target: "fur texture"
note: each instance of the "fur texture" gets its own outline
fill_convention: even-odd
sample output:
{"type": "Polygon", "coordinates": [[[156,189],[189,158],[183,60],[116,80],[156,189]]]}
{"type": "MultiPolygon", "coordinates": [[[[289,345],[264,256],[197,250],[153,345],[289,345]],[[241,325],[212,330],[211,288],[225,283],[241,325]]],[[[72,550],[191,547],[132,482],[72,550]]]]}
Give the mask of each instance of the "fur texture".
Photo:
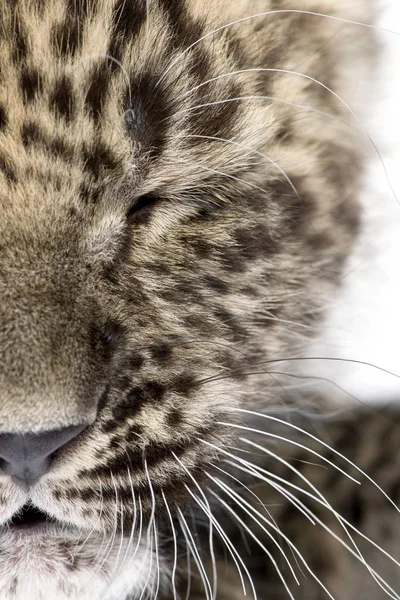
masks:
{"type": "MultiPolygon", "coordinates": [[[[228,2],[116,0],[14,0],[0,3],[0,362],[0,432],[22,434],[85,424],[87,429],[55,455],[50,471],[27,491],[5,474],[0,474],[1,597],[18,600],[27,597],[122,600],[154,595],[172,575],[171,524],[182,520],[196,482],[205,482],[204,470],[221,459],[220,449],[239,443],[232,424],[243,422],[237,407],[269,409],[277,400],[267,388],[272,379],[268,362],[287,356],[300,357],[338,283],[359,224],[357,188],[362,166],[361,139],[347,105],[366,97],[363,83],[370,67],[371,30],[316,15],[296,12],[297,2],[267,0],[228,2]],[[56,520],[55,534],[46,529],[17,539],[6,530],[12,516],[28,501],[56,520]],[[258,363],[266,373],[248,376],[249,368],[258,363]],[[75,572],[71,576],[66,560],[72,551],[75,572]],[[38,575],[25,582],[32,563],[38,575]],[[41,546],[51,549],[51,568],[46,571],[49,558],[41,546]]],[[[365,22],[370,13],[367,1],[307,0],[300,9],[365,22]]]]}

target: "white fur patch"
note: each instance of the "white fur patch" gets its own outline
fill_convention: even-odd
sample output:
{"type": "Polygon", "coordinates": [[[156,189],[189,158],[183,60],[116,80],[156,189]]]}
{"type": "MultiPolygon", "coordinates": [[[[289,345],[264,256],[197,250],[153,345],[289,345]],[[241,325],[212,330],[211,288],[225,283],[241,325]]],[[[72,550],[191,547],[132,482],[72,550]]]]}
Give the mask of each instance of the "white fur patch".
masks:
{"type": "Polygon", "coordinates": [[[47,530],[26,534],[9,530],[5,528],[0,529],[0,600],[123,600],[135,590],[139,598],[143,589],[155,589],[157,572],[154,552],[145,544],[141,544],[135,556],[133,554],[136,543],[131,544],[129,553],[126,557],[127,539],[121,545],[118,535],[110,551],[110,541],[97,534],[84,542],[86,535],[63,531],[59,526],[47,530]]]}

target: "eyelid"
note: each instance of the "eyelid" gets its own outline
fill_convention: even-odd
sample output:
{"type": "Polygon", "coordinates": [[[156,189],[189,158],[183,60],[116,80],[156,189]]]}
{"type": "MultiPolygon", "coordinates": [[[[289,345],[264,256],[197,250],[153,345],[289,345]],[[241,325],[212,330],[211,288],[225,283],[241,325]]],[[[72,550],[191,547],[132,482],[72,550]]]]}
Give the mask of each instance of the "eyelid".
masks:
{"type": "Polygon", "coordinates": [[[145,194],[135,199],[129,208],[126,214],[128,221],[132,222],[136,220],[140,213],[147,213],[150,208],[159,202],[162,199],[158,196],[150,194],[145,194]]]}

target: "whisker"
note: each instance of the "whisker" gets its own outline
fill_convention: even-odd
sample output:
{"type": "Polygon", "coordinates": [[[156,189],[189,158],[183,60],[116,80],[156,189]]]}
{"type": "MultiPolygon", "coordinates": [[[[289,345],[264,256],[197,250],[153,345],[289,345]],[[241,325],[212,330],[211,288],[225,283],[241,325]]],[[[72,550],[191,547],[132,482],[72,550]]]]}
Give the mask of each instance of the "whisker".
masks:
{"type": "MultiPolygon", "coordinates": [[[[209,519],[209,544],[213,575],[212,600],[215,600],[217,592],[217,572],[216,561],[213,542],[213,518],[212,511],[207,498],[196,480],[192,474],[174,452],[170,452],[181,467],[182,467],[189,476],[199,491],[203,499],[204,503],[207,508],[207,512],[203,510],[207,515],[209,519]]],[[[243,588],[244,595],[246,595],[246,589],[240,568],[238,571],[241,581],[243,588]]],[[[186,489],[190,490],[186,485],[186,489]]]]}
{"type": "Polygon", "coordinates": [[[113,548],[115,541],[118,528],[118,495],[114,477],[112,472],[110,471],[111,480],[113,484],[115,496],[115,521],[112,535],[107,550],[106,554],[100,564],[96,570],[100,571],[108,559],[113,548]]]}
{"type": "MultiPolygon", "coordinates": [[[[291,599],[295,600],[279,567],[272,555],[257,537],[246,524],[228,504],[213,491],[214,490],[209,489],[209,491],[227,510],[233,514],[235,519],[239,522],[246,531],[255,541],[269,558],[274,567],[286,590],[291,599]]],[[[211,476],[208,476],[212,479],[215,479],[211,476]]]]}
{"type": "MultiPolygon", "coordinates": [[[[317,442],[341,458],[364,476],[379,490],[398,512],[400,512],[400,508],[395,503],[381,487],[366,473],[359,467],[344,455],[334,448],[330,446],[322,440],[298,426],[273,416],[241,408],[231,407],[231,411],[238,412],[245,414],[248,414],[274,421],[287,426],[303,434],[317,442]]],[[[347,473],[346,476],[352,479],[347,473]]],[[[337,468],[334,464],[335,468],[337,468]]]]}
{"type": "Polygon", "coordinates": [[[160,563],[159,554],[157,534],[157,529],[155,519],[153,522],[153,526],[154,538],[155,548],[156,564],[157,568],[156,587],[156,591],[154,597],[153,595],[153,600],[157,600],[160,588],[160,563]]]}
{"type": "MultiPolygon", "coordinates": [[[[310,495],[308,491],[301,488],[297,488],[300,492],[310,496],[317,502],[321,504],[326,508],[339,520],[350,539],[353,541],[344,524],[350,527],[358,534],[375,547],[393,562],[400,567],[400,563],[388,553],[367,536],[366,536],[350,523],[343,517],[337,513],[318,489],[297,469],[287,461],[275,453],[245,438],[240,438],[240,440],[252,446],[274,458],[283,464],[304,481],[317,495],[317,496],[310,495]]],[[[364,559],[363,561],[368,568],[367,564],[364,559]]],[[[348,549],[353,553],[349,547],[348,549]]]]}
{"type": "Polygon", "coordinates": [[[215,527],[229,552],[236,567],[239,577],[240,577],[244,595],[247,595],[242,572],[239,564],[239,562],[245,572],[251,586],[254,600],[257,600],[257,595],[253,580],[242,558],[234,546],[219,522],[212,513],[207,511],[206,505],[192,492],[188,486],[186,486],[187,491],[202,509],[205,513],[213,522],[215,527]]]}
{"type": "MultiPolygon", "coordinates": [[[[269,526],[274,528],[271,522],[269,521],[247,502],[220,480],[212,478],[227,495],[233,499],[238,506],[252,518],[264,532],[269,533],[266,529],[251,512],[246,509],[244,505],[248,506],[255,513],[269,526]]],[[[301,553],[292,541],[278,528],[279,536],[280,534],[289,546],[296,554],[300,559],[309,573],[311,574],[314,579],[332,600],[335,599],[322,582],[311,569],[301,553]]],[[[296,583],[300,585],[296,577],[295,579],[296,583]]]]}
{"type": "Polygon", "coordinates": [[[329,19],[344,23],[393,34],[399,36],[400,34],[396,31],[378,27],[370,24],[354,21],[340,17],[311,11],[288,9],[282,9],[257,13],[235,20],[217,28],[203,35],[181,52],[171,63],[157,82],[154,88],[157,88],[177,62],[183,58],[189,51],[203,41],[219,32],[237,24],[241,23],[260,17],[278,14],[301,14],[329,19]]]}
{"type": "Polygon", "coordinates": [[[129,564],[131,564],[135,557],[139,549],[142,537],[143,529],[143,510],[142,505],[141,498],[139,495],[138,499],[139,509],[139,530],[138,539],[136,543],[135,549],[129,562],[129,564]]]}
{"type": "Polygon", "coordinates": [[[146,557],[148,556],[150,557],[149,564],[148,574],[145,582],[143,586],[141,594],[138,600],[142,600],[143,597],[149,586],[149,582],[152,575],[153,563],[153,530],[149,523],[147,530],[147,538],[146,557]]]}
{"type": "Polygon", "coordinates": [[[237,177],[233,175],[208,167],[200,163],[197,163],[179,158],[179,163],[189,164],[201,168],[206,171],[220,175],[241,183],[258,190],[264,194],[266,190],[253,183],[237,177]]]}
{"type": "MultiPolygon", "coordinates": [[[[314,520],[355,557],[359,561],[364,565],[381,588],[393,598],[400,598],[397,594],[381,576],[368,565],[357,545],[345,526],[343,517],[337,513],[320,492],[315,489],[320,498],[318,498],[305,490],[286,480],[255,465],[252,468],[249,464],[250,469],[241,469],[267,483],[284,495],[291,503],[311,520],[314,520]],[[306,495],[321,504],[333,514],[349,538],[356,550],[356,552],[350,547],[308,508],[296,497],[290,492],[274,482],[268,477],[259,474],[256,469],[266,473],[270,476],[306,495]],[[395,596],[388,592],[389,589],[395,596]],[[382,587],[381,583],[388,588],[382,587]]],[[[278,460],[282,462],[284,461],[276,455],[273,456],[278,460]]],[[[306,480],[311,487],[313,487],[310,481],[306,480]]],[[[291,467],[285,460],[286,466],[291,467]]],[[[240,469],[239,465],[233,465],[240,469]]],[[[300,473],[296,473],[304,479],[300,473]]],[[[355,531],[363,536],[358,530],[355,531]]]]}
{"type": "Polygon", "coordinates": [[[179,520],[181,525],[182,532],[183,532],[190,549],[192,555],[195,561],[204,586],[204,590],[206,595],[207,600],[212,600],[212,591],[210,582],[206,572],[205,568],[195,544],[192,534],[180,508],[178,507],[179,520]]]}
{"type": "MultiPolygon", "coordinates": [[[[262,527],[267,535],[278,549],[282,555],[290,570],[294,579],[299,586],[300,584],[292,566],[279,543],[270,532],[262,527]]],[[[279,535],[283,535],[279,527],[275,524],[273,528],[279,535]]],[[[211,475],[207,473],[207,474],[211,479],[217,481],[221,481],[218,479],[214,479],[211,475]]],[[[265,518],[265,522],[266,522],[272,526],[272,522],[265,518]]],[[[231,488],[225,484],[223,485],[228,488],[234,493],[232,488],[231,488]]]]}
{"type": "Polygon", "coordinates": [[[131,491],[133,503],[133,516],[131,530],[128,542],[124,556],[121,565],[120,569],[117,575],[117,579],[126,561],[133,543],[133,538],[135,531],[136,533],[137,512],[136,498],[133,486],[133,480],[128,466],[127,471],[128,477],[130,484],[131,491]]]}
{"type": "Polygon", "coordinates": [[[176,575],[178,554],[177,539],[176,532],[172,517],[171,511],[163,490],[161,492],[167,512],[171,527],[172,534],[173,538],[174,552],[174,558],[172,572],[171,580],[172,584],[173,596],[174,600],[177,600],[176,580],[176,575]]]}
{"type": "Polygon", "coordinates": [[[350,128],[355,127],[334,115],[318,109],[311,105],[307,105],[296,103],[269,95],[245,95],[232,98],[227,98],[223,100],[212,101],[205,103],[191,106],[175,112],[176,115],[185,113],[207,107],[220,105],[232,102],[260,100],[268,100],[289,106],[297,108],[329,118],[329,119],[337,121],[350,128]]]}
{"type": "Polygon", "coordinates": [[[242,425],[232,423],[224,422],[217,422],[217,424],[233,428],[251,432],[266,436],[274,439],[278,439],[287,443],[295,446],[307,451],[316,456],[322,460],[326,462],[356,484],[361,485],[361,483],[357,480],[347,473],[337,465],[325,457],[314,450],[300,443],[280,435],[249,427],[242,425]]]}
{"type": "Polygon", "coordinates": [[[236,146],[243,148],[249,151],[244,155],[249,155],[254,154],[259,156],[265,159],[269,163],[276,167],[279,170],[295,193],[297,197],[300,197],[298,193],[296,188],[291,180],[279,164],[263,153],[255,149],[243,144],[230,139],[212,136],[191,134],[175,136],[177,140],[178,139],[194,138],[199,139],[207,139],[229,143],[236,146]]]}
{"type": "Polygon", "coordinates": [[[191,554],[187,538],[185,535],[186,547],[186,560],[187,564],[186,571],[187,587],[185,600],[190,600],[191,590],[192,573],[191,562],[191,554]]]}

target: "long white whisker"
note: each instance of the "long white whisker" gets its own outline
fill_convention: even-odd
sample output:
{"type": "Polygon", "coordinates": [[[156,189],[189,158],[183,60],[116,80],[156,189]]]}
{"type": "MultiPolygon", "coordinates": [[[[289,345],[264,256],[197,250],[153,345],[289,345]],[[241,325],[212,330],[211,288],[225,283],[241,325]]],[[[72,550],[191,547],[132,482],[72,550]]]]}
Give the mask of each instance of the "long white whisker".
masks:
{"type": "Polygon", "coordinates": [[[273,416],[245,409],[232,407],[231,410],[235,412],[240,412],[244,414],[248,414],[281,423],[303,434],[312,439],[331,451],[353,467],[355,469],[364,476],[379,490],[398,512],[400,512],[400,508],[395,503],[381,487],[366,473],[359,467],[344,455],[334,448],[333,448],[323,441],[309,432],[293,424],[273,416]]]}
{"type": "MultiPolygon", "coordinates": [[[[358,560],[367,568],[373,578],[385,593],[395,599],[399,598],[396,592],[389,586],[385,580],[368,565],[358,547],[344,525],[341,516],[336,513],[328,503],[321,502],[324,506],[333,512],[357,551],[355,552],[328,527],[321,521],[302,503],[297,499],[296,499],[300,504],[316,519],[318,523],[332,535],[358,560]],[[394,594],[394,596],[387,591],[389,590],[394,594]]],[[[227,488],[226,492],[231,496],[230,491],[238,498],[238,502],[243,502],[264,521],[270,526],[272,526],[270,522],[253,507],[247,502],[222,482],[219,480],[222,487],[227,488]]],[[[320,585],[324,587],[318,578],[312,572],[297,549],[284,534],[281,534],[294,549],[304,563],[306,567],[320,585]]],[[[284,494],[291,502],[294,497],[289,491],[288,494],[284,494]]],[[[282,487],[273,485],[273,487],[277,487],[283,493],[282,487]]],[[[273,484],[267,477],[265,481],[270,484],[273,484]]],[[[304,491],[300,487],[298,491],[304,491]]],[[[314,500],[319,500],[312,496],[314,500]]],[[[259,524],[257,519],[253,519],[259,524]]],[[[330,593],[324,588],[328,594],[330,593]]],[[[243,506],[240,507],[245,510],[243,506]]]]}
{"type": "Polygon", "coordinates": [[[139,509],[139,529],[138,538],[136,544],[135,549],[130,559],[129,564],[131,564],[135,557],[137,553],[142,539],[143,527],[143,510],[142,505],[141,498],[139,495],[138,499],[139,509]]]}
{"type": "Polygon", "coordinates": [[[163,490],[161,492],[166,508],[170,523],[173,538],[174,552],[174,558],[172,572],[171,580],[172,584],[173,596],[174,600],[177,600],[176,579],[176,575],[178,554],[177,539],[176,532],[172,517],[171,511],[163,490]]]}
{"type": "Polygon", "coordinates": [[[137,511],[136,498],[133,486],[133,482],[131,474],[129,468],[127,468],[128,479],[129,479],[132,497],[133,503],[133,517],[130,535],[124,556],[117,577],[120,573],[127,560],[131,547],[132,547],[134,534],[136,531],[137,515],[137,511]]]}
{"type": "Polygon", "coordinates": [[[338,466],[328,459],[322,455],[310,448],[300,443],[280,435],[265,431],[237,424],[225,422],[218,422],[217,424],[241,430],[259,434],[267,437],[280,440],[300,448],[307,451],[321,459],[340,472],[345,476],[356,484],[361,485],[361,483],[357,480],[351,476],[338,466]]]}
{"type": "Polygon", "coordinates": [[[255,149],[243,144],[230,139],[212,136],[191,134],[186,135],[180,135],[175,137],[182,139],[190,138],[203,139],[207,139],[229,143],[248,150],[247,155],[255,154],[265,159],[279,170],[295,193],[298,198],[299,196],[296,188],[291,180],[279,164],[273,160],[265,154],[255,149]]]}
{"type": "Polygon", "coordinates": [[[185,540],[186,544],[186,575],[187,583],[185,600],[190,600],[191,591],[192,575],[191,554],[190,548],[189,547],[187,537],[184,535],[185,540]]]}
{"type": "MultiPolygon", "coordinates": [[[[374,578],[374,579],[378,578],[380,580],[395,594],[395,598],[400,598],[394,590],[392,590],[385,580],[368,565],[347,529],[345,525],[349,526],[365,539],[379,550],[397,565],[400,566],[400,564],[389,554],[369,538],[363,534],[356,528],[335,511],[318,489],[299,471],[288,462],[271,451],[251,441],[244,438],[239,438],[244,442],[271,456],[294,472],[299,477],[317,494],[317,497],[310,495],[315,501],[320,503],[334,515],[350,539],[357,551],[357,554],[346,544],[342,541],[344,546],[357,558],[363,563],[374,578]]],[[[303,493],[309,496],[309,493],[301,488],[297,488],[303,493]]],[[[313,515],[320,524],[322,523],[313,515]]],[[[336,539],[341,540],[337,536],[336,539]]]]}
{"type": "MultiPolygon", "coordinates": [[[[241,481],[231,473],[223,469],[219,466],[215,464],[212,464],[213,469],[215,469],[221,472],[236,482],[244,489],[254,497],[257,503],[261,505],[268,516],[270,521],[274,524],[275,529],[282,538],[282,532],[273,516],[264,503],[257,494],[241,481]]],[[[296,556],[291,546],[288,547],[292,555],[297,567],[304,577],[304,574],[299,564],[296,556]]],[[[237,465],[232,461],[225,460],[226,463],[232,466],[237,467],[237,465]]],[[[307,519],[313,524],[315,523],[308,514],[304,513],[307,519]]],[[[250,470],[243,468],[243,471],[253,474],[250,470]]],[[[299,509],[301,512],[302,510],[300,507],[299,509]]]]}
{"type": "Polygon", "coordinates": [[[305,105],[293,102],[272,96],[266,95],[245,95],[232,98],[228,98],[221,100],[213,101],[188,107],[176,112],[175,115],[188,112],[207,107],[220,105],[232,102],[259,100],[268,100],[297,108],[326,117],[332,120],[338,121],[351,128],[352,126],[347,122],[338,118],[337,116],[318,109],[311,105],[305,105]]]}
{"type": "Polygon", "coordinates": [[[311,520],[314,519],[336,539],[354,556],[366,567],[375,580],[377,578],[380,580],[398,597],[383,578],[371,568],[365,560],[347,529],[346,525],[350,526],[354,531],[369,542],[384,554],[397,565],[397,561],[389,554],[342,517],[327,501],[325,497],[311,483],[306,477],[288,462],[271,451],[248,440],[240,438],[243,442],[248,443],[282,463],[291,470],[305,482],[317,495],[311,494],[307,491],[284,479],[262,468],[232,454],[217,446],[203,440],[203,442],[217,449],[222,453],[236,460],[236,464],[232,465],[266,482],[288,498],[305,516],[311,520]],[[313,513],[297,498],[288,491],[272,481],[270,477],[279,481],[287,486],[291,487],[304,494],[321,504],[333,514],[340,524],[356,549],[357,554],[344,542],[335,534],[313,513]],[[258,471],[267,474],[268,479],[261,475],[258,471]],[[240,466],[245,465],[247,469],[240,466]],[[312,519],[308,516],[312,514],[312,519]]]}
{"type": "Polygon", "coordinates": [[[179,519],[181,526],[183,532],[190,549],[192,555],[195,561],[200,575],[202,580],[207,600],[212,600],[212,592],[211,585],[206,572],[205,568],[195,544],[192,534],[184,516],[180,508],[178,508],[179,519]]]}
{"type": "MultiPolygon", "coordinates": [[[[258,478],[259,472],[260,472],[274,479],[272,480],[268,480],[270,485],[274,487],[280,491],[285,496],[288,490],[281,491],[284,490],[273,480],[277,480],[297,490],[302,491],[302,489],[291,482],[287,482],[285,479],[280,477],[269,471],[256,466],[258,465],[253,465],[247,461],[238,459],[240,462],[229,461],[225,461],[229,464],[237,469],[254,476],[258,478]]],[[[297,505],[297,500],[294,495],[292,502],[296,504],[296,508],[315,526],[315,522],[310,515],[310,514],[302,509],[300,500],[297,505]]],[[[306,493],[313,497],[315,497],[308,493],[306,493]]]]}
{"type": "Polygon", "coordinates": [[[118,528],[118,495],[114,477],[110,470],[110,474],[114,489],[115,495],[115,521],[113,531],[108,548],[106,554],[98,567],[97,570],[100,571],[107,560],[113,548],[118,528]]]}
{"type": "MultiPolygon", "coordinates": [[[[262,530],[268,533],[266,529],[253,514],[246,509],[246,505],[248,507],[270,527],[275,528],[271,522],[262,515],[254,507],[221,481],[215,478],[212,478],[217,485],[234,500],[239,507],[255,521],[262,530]]],[[[296,554],[300,559],[304,566],[314,579],[332,600],[334,600],[333,597],[322,582],[311,569],[301,553],[292,541],[278,528],[278,532],[283,538],[289,546],[296,554]]],[[[296,577],[296,582],[300,585],[296,577]]]]}
{"type": "Polygon", "coordinates": [[[335,16],[311,11],[285,9],[258,13],[241,18],[219,27],[207,33],[191,44],[174,59],[157,82],[155,87],[157,87],[178,61],[182,59],[190,50],[206,39],[217,33],[237,24],[251,20],[260,17],[278,14],[301,14],[334,20],[340,22],[390,33],[396,35],[400,35],[398,32],[392,30],[380,28],[372,25],[335,16]]]}
{"type": "MultiPolygon", "coordinates": [[[[235,467],[253,475],[257,475],[256,469],[260,470],[261,472],[266,473],[279,480],[285,483],[285,480],[273,474],[266,471],[244,459],[240,458],[218,446],[204,440],[198,440],[220,451],[224,455],[234,459],[235,463],[234,465],[235,467]],[[243,464],[246,468],[240,468],[243,464]]],[[[307,514],[302,511],[301,508],[297,507],[301,513],[302,512],[314,525],[314,523],[307,514]]],[[[293,484],[287,484],[295,487],[297,487],[293,484]]]]}
{"type": "MultiPolygon", "coordinates": [[[[266,530],[264,531],[271,540],[277,547],[279,551],[288,565],[293,577],[299,586],[299,582],[295,572],[290,562],[278,542],[271,533],[270,531],[266,530]]],[[[214,480],[214,479],[211,475],[207,473],[207,476],[214,480]]],[[[272,525],[271,521],[266,520],[266,521],[272,525]]],[[[280,532],[279,528],[276,529],[279,531],[282,536],[282,532],[280,532]]]]}
{"type": "MultiPolygon", "coordinates": [[[[203,491],[194,477],[183,463],[173,451],[172,454],[176,460],[189,476],[199,491],[207,510],[206,512],[201,504],[200,505],[209,518],[210,527],[209,530],[209,543],[213,574],[213,586],[212,599],[215,600],[217,589],[217,570],[213,542],[213,522],[217,520],[213,514],[207,498],[203,491]]],[[[238,571],[242,584],[244,595],[246,595],[246,589],[243,577],[240,569],[236,562],[234,556],[232,556],[238,569],[238,571]]],[[[198,503],[188,486],[185,487],[196,501],[198,503]]]]}
{"type": "Polygon", "coordinates": [[[156,564],[157,568],[156,589],[156,591],[154,595],[152,600],[157,600],[160,588],[160,564],[159,553],[156,522],[154,519],[153,524],[154,539],[155,547],[156,564]]]}
{"type": "Polygon", "coordinates": [[[252,578],[242,558],[227,535],[219,522],[210,510],[208,512],[207,506],[197,497],[193,493],[187,485],[186,488],[189,493],[196,502],[213,522],[215,527],[229,552],[233,560],[240,578],[244,591],[244,595],[247,595],[242,573],[239,564],[242,566],[251,585],[254,600],[257,600],[257,595],[252,578]]]}
{"type": "MultiPolygon", "coordinates": [[[[279,567],[272,555],[268,550],[246,524],[229,505],[212,490],[210,488],[209,492],[232,514],[233,514],[235,519],[240,523],[245,530],[255,541],[269,558],[274,567],[286,590],[291,599],[295,600],[279,567]]],[[[210,479],[214,479],[213,477],[209,475],[210,479]]]]}
{"type": "Polygon", "coordinates": [[[248,186],[259,190],[264,194],[266,190],[259,186],[243,179],[237,177],[233,175],[211,168],[199,163],[195,163],[180,158],[177,162],[186,164],[190,164],[203,169],[208,172],[214,173],[244,184],[248,186]]]}
{"type": "Polygon", "coordinates": [[[142,600],[143,596],[147,592],[153,568],[153,539],[154,535],[153,530],[150,523],[147,530],[147,540],[146,557],[150,555],[148,574],[145,582],[143,586],[141,594],[138,600],[142,600]]]}

